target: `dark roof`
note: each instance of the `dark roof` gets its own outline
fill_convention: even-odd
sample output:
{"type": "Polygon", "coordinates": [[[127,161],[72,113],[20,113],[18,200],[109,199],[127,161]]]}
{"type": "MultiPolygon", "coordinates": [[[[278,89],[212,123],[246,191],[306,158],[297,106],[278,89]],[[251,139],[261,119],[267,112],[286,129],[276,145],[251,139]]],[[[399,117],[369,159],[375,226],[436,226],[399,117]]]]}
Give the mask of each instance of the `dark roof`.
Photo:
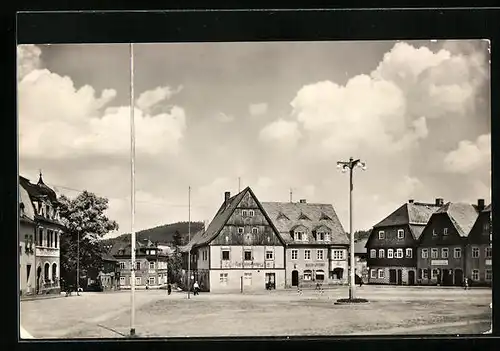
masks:
{"type": "Polygon", "coordinates": [[[415,225],[426,225],[430,218],[432,214],[440,208],[440,206],[435,204],[424,203],[416,202],[411,203],[406,203],[402,205],[396,210],[388,216],[374,226],[374,228],[392,226],[399,226],[412,224],[415,225]]]}
{"type": "Polygon", "coordinates": [[[193,247],[194,243],[197,243],[200,239],[204,232],[203,230],[199,230],[201,231],[197,231],[191,238],[190,242],[187,244],[183,246],[179,246],[179,251],[182,252],[187,252],[193,247]]]}
{"type": "Polygon", "coordinates": [[[36,184],[31,183],[26,177],[20,176],[20,185],[25,188],[29,195],[32,200],[46,199],[54,203],[57,203],[57,196],[55,192],[43,182],[42,176],[41,174],[38,183],[36,184]]]}
{"type": "Polygon", "coordinates": [[[453,203],[449,202],[444,205],[437,211],[434,213],[439,214],[446,213],[450,219],[460,236],[464,237],[468,236],[478,216],[478,210],[477,206],[465,203],[453,203]]]}
{"type": "MultiPolygon", "coordinates": [[[[131,243],[127,242],[116,242],[110,250],[109,253],[112,256],[127,256],[131,255],[132,250],[131,249],[131,243]],[[123,250],[123,254],[119,255],[121,250],[123,250]]],[[[157,246],[149,241],[145,243],[144,241],[142,242],[138,240],[136,240],[136,250],[138,250],[142,248],[144,249],[151,248],[157,248],[157,246]]]]}
{"type": "Polygon", "coordinates": [[[491,204],[489,204],[489,205],[485,207],[482,211],[483,212],[491,212],[491,204]]]}
{"type": "Polygon", "coordinates": [[[104,261],[108,261],[117,262],[118,260],[108,253],[105,253],[101,255],[102,260],[104,261]]]}
{"type": "Polygon", "coordinates": [[[355,254],[365,254],[367,253],[366,244],[368,240],[368,238],[364,238],[366,239],[363,239],[355,241],[355,246],[354,244],[355,249],[355,251],[354,249],[355,254]]]}
{"type": "MultiPolygon", "coordinates": [[[[227,203],[224,201],[214,217],[205,231],[195,235],[187,245],[182,248],[189,251],[189,247],[194,247],[209,244],[214,239],[215,239],[227,222],[243,198],[248,192],[252,196],[266,217],[268,216],[266,212],[249,186],[247,187],[239,193],[228,199],[227,203]]],[[[271,226],[276,233],[280,241],[285,245],[285,242],[274,225],[272,219],[267,218],[271,226]]]]}
{"type": "MultiPolygon", "coordinates": [[[[283,238],[286,243],[294,243],[290,235],[290,231],[295,227],[301,225],[307,228],[311,232],[319,226],[323,225],[327,227],[331,230],[331,239],[330,243],[335,244],[348,244],[349,241],[333,207],[331,204],[300,203],[284,202],[263,202],[262,205],[265,210],[283,238]],[[306,217],[310,219],[300,219],[306,217]],[[326,217],[330,219],[321,219],[326,217]]],[[[312,244],[316,243],[310,235],[308,243],[312,244]]]]}

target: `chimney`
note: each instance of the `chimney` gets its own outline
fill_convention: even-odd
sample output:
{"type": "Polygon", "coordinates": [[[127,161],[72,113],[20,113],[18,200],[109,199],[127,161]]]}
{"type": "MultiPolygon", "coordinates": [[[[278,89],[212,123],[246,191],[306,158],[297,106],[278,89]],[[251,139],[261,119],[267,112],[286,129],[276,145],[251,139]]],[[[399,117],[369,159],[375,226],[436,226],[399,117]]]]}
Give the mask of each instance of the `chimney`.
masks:
{"type": "Polygon", "coordinates": [[[306,199],[300,199],[300,201],[298,202],[302,203],[306,203],[306,199]]]}
{"type": "Polygon", "coordinates": [[[225,194],[225,198],[224,202],[227,207],[230,197],[230,192],[227,192],[226,190],[225,194]]]}
{"type": "Polygon", "coordinates": [[[435,203],[438,206],[443,206],[444,204],[444,199],[440,198],[436,198],[435,203]]]}
{"type": "Polygon", "coordinates": [[[478,199],[477,205],[480,212],[481,211],[485,208],[485,200],[483,199],[478,199]]]}
{"type": "Polygon", "coordinates": [[[408,203],[413,204],[414,202],[414,200],[412,199],[410,199],[409,198],[408,203]]]}

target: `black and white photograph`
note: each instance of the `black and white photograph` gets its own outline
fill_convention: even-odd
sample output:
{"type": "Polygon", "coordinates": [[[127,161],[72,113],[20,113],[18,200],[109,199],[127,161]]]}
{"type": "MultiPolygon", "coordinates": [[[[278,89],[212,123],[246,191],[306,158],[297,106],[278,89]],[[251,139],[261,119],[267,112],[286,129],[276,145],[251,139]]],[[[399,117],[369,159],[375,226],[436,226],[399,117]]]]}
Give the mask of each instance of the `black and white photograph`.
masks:
{"type": "Polygon", "coordinates": [[[490,42],[482,39],[450,40],[188,42],[180,43],[24,44],[17,45],[17,82],[19,190],[19,314],[21,339],[75,339],[203,337],[258,337],[488,334],[492,329],[492,240],[490,42]]]}

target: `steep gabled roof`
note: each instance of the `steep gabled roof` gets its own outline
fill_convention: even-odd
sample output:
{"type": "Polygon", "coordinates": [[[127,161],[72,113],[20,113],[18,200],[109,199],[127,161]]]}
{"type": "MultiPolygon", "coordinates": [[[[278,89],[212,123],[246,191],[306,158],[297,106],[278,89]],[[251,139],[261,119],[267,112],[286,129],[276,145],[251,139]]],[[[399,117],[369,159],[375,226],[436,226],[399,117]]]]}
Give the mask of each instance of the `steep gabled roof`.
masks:
{"type": "Polygon", "coordinates": [[[271,220],[259,201],[249,186],[244,189],[244,190],[232,197],[226,202],[222,204],[218,211],[206,230],[196,238],[193,238],[191,241],[185,248],[189,250],[189,245],[191,248],[208,244],[215,239],[227,222],[235,210],[247,193],[251,195],[271,226],[275,232],[279,240],[285,245],[285,242],[271,220]]]}
{"type": "Polygon", "coordinates": [[[406,203],[402,205],[388,216],[374,226],[374,228],[393,226],[416,225],[426,225],[430,218],[433,213],[439,209],[439,205],[432,204],[426,203],[414,202],[412,203],[406,203]]]}
{"type": "Polygon", "coordinates": [[[458,233],[462,237],[467,237],[469,234],[478,216],[478,210],[477,206],[465,203],[454,203],[448,202],[439,209],[435,214],[447,214],[458,233]]]}
{"type": "Polygon", "coordinates": [[[33,221],[35,217],[35,211],[28,192],[26,188],[25,189],[25,184],[21,183],[19,189],[19,204],[23,206],[23,210],[20,214],[21,216],[30,220],[33,221]]]}
{"type": "MultiPolygon", "coordinates": [[[[305,227],[311,232],[317,227],[321,225],[328,227],[331,231],[331,235],[330,244],[348,244],[347,236],[340,222],[332,205],[328,204],[302,203],[280,202],[263,202],[262,205],[270,218],[277,218],[279,213],[283,213],[289,220],[282,218],[274,221],[275,226],[288,244],[294,242],[290,235],[290,231],[296,226],[301,225],[305,227]],[[306,215],[310,220],[300,220],[301,215],[306,215]],[[324,219],[325,215],[331,219],[328,220],[324,219]]],[[[314,243],[312,240],[308,243],[314,243]]]]}

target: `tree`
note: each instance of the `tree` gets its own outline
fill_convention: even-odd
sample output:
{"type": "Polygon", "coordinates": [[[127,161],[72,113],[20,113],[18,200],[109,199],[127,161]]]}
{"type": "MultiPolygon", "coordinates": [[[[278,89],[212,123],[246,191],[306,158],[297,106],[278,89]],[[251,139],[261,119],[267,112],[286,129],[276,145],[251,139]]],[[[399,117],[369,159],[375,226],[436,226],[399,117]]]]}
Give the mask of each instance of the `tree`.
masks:
{"type": "Polygon", "coordinates": [[[173,236],[173,240],[172,253],[169,258],[168,267],[168,275],[170,283],[180,283],[182,275],[182,254],[180,251],[180,246],[182,246],[182,238],[180,233],[177,229],[173,236]]]}
{"type": "Polygon", "coordinates": [[[89,275],[96,275],[102,266],[102,258],[103,248],[99,241],[104,235],[111,231],[118,229],[118,225],[114,220],[110,220],[104,213],[108,208],[108,199],[99,197],[92,193],[84,191],[75,198],[70,199],[63,195],[59,197],[61,219],[66,229],[60,240],[60,260],[61,276],[67,285],[76,285],[76,281],[77,261],[79,257],[80,278],[89,275]],[[78,254],[78,240],[79,241],[79,256],[78,254]]]}

